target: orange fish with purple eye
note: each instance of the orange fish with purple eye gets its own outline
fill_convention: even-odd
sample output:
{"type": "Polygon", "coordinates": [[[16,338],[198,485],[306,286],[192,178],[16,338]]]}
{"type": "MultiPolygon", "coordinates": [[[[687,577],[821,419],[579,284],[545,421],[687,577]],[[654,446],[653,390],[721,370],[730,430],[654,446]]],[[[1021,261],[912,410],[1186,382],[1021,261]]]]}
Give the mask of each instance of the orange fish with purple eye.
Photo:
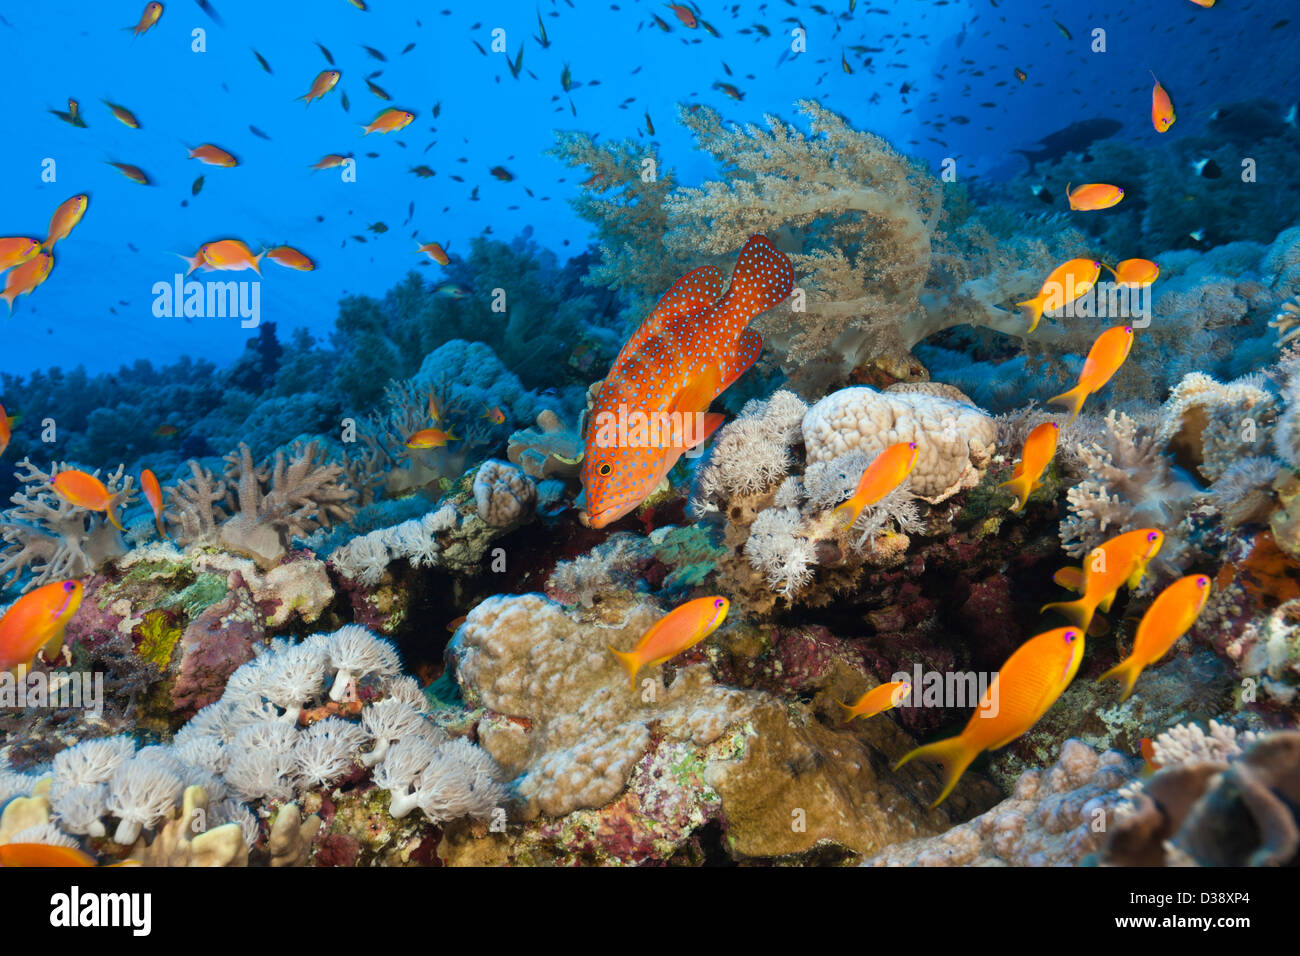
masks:
{"type": "Polygon", "coordinates": [[[140,480],[142,491],[154,514],[156,527],[160,537],[164,538],[168,537],[163,520],[163,497],[161,485],[152,471],[145,468],[141,473],[140,480]]]}
{"type": "Polygon", "coordinates": [[[50,252],[38,252],[34,257],[14,268],[9,272],[3,292],[0,296],[8,305],[11,315],[15,299],[22,295],[29,294],[46,281],[52,270],[54,262],[50,252]]]}
{"type": "Polygon", "coordinates": [[[936,806],[948,797],[968,767],[981,752],[1001,748],[1030,730],[1055,702],[1074,678],[1082,659],[1085,641],[1083,631],[1072,626],[1042,633],[1030,639],[1013,653],[1002,666],[961,734],[911,750],[894,766],[895,771],[915,758],[938,761],[944,768],[943,789],[931,806],[936,806]]]}
{"type": "Polygon", "coordinates": [[[410,436],[405,443],[405,447],[412,449],[431,449],[445,446],[452,441],[462,440],[450,432],[437,428],[430,428],[421,430],[410,436]]]}
{"type": "Polygon", "coordinates": [[[1143,669],[1159,660],[1193,625],[1203,609],[1211,592],[1210,578],[1204,575],[1190,575],[1175,581],[1158,595],[1139,623],[1130,656],[1101,675],[1097,680],[1118,679],[1123,685],[1122,701],[1129,697],[1143,669]]]}
{"type": "Polygon", "coordinates": [[[687,7],[679,4],[670,3],[665,6],[668,6],[686,28],[693,29],[698,28],[698,20],[693,11],[687,7]]]}
{"type": "Polygon", "coordinates": [[[916,442],[902,442],[890,446],[879,453],[864,471],[851,497],[834,509],[835,520],[843,528],[852,527],[865,509],[877,503],[896,489],[910,474],[916,464],[918,456],[918,447],[916,442]]]}
{"type": "Polygon", "coordinates": [[[1030,299],[1016,303],[1017,308],[1026,310],[1030,321],[1029,332],[1033,332],[1045,312],[1060,309],[1086,294],[1092,289],[1100,275],[1101,262],[1087,258],[1076,258],[1061,264],[1049,274],[1037,295],[1030,299]]]}
{"type": "Polygon", "coordinates": [[[451,260],[441,244],[437,242],[432,242],[427,244],[422,245],[417,248],[417,253],[424,253],[433,261],[442,266],[448,266],[451,260]]]}
{"type": "Polygon", "coordinates": [[[42,251],[43,245],[40,241],[25,237],[8,237],[0,239],[0,273],[12,268],[21,265],[29,261],[42,251]]]}
{"type": "Polygon", "coordinates": [[[275,262],[283,267],[304,272],[315,270],[315,263],[303,253],[289,246],[277,246],[265,251],[264,255],[269,260],[275,262]]]}
{"type": "Polygon", "coordinates": [[[713,596],[689,601],[670,612],[649,628],[629,652],[621,652],[612,647],[608,648],[628,673],[631,687],[635,691],[637,675],[639,671],[665,662],[704,640],[722,624],[729,610],[729,602],[725,597],[713,596]]]}
{"type": "Polygon", "coordinates": [[[1124,198],[1125,192],[1121,187],[1104,183],[1086,183],[1071,191],[1071,183],[1067,183],[1067,193],[1070,209],[1076,211],[1095,211],[1110,208],[1116,205],[1124,198]]]}
{"type": "Polygon", "coordinates": [[[61,650],[64,631],[68,622],[79,608],[83,595],[83,585],[73,579],[43,585],[23,595],[0,618],[0,671],[12,671],[19,667],[30,668],[38,653],[44,650],[47,659],[53,659],[61,650]]]}
{"type": "Polygon", "coordinates": [[[1153,127],[1159,133],[1167,132],[1175,122],[1176,117],[1170,96],[1160,83],[1152,72],[1153,82],[1151,116],[1153,127]]]}
{"type": "Polygon", "coordinates": [[[134,27],[126,27],[122,29],[132,30],[134,36],[138,36],[147,31],[157,23],[162,15],[164,8],[161,2],[149,2],[145,6],[140,19],[134,27]]]}
{"type": "Polygon", "coordinates": [[[321,170],[339,167],[343,165],[350,157],[349,155],[335,154],[328,154],[309,168],[316,170],[321,170]]]}
{"type": "Polygon", "coordinates": [[[55,491],[68,502],[76,506],[92,511],[103,512],[110,523],[119,530],[124,530],[116,514],[116,506],[125,494],[112,495],[102,481],[86,472],[78,470],[65,470],[55,475],[51,482],[55,491]]]}
{"type": "Polygon", "coordinates": [[[51,218],[46,240],[41,244],[40,248],[48,250],[52,249],[55,243],[68,237],[72,230],[82,219],[88,207],[88,195],[81,194],[64,201],[56,210],[51,218]]]}
{"type": "Polygon", "coordinates": [[[1150,563],[1162,547],[1164,536],[1157,528],[1142,528],[1115,536],[1088,552],[1080,568],[1063,568],[1054,575],[1054,580],[1062,586],[1083,594],[1075,601],[1050,603],[1042,606],[1042,613],[1053,609],[1085,631],[1091,627],[1096,611],[1108,612],[1120,587],[1137,588],[1150,563]]]}
{"type": "Polygon", "coordinates": [[[238,166],[238,161],[231,153],[212,144],[206,143],[189,150],[188,158],[196,159],[206,164],[226,168],[232,168],[238,166]]]}
{"type": "Polygon", "coordinates": [[[1015,468],[1011,479],[998,485],[1009,489],[1016,498],[1010,510],[1014,512],[1021,510],[1033,492],[1042,487],[1041,477],[1055,453],[1059,431],[1059,424],[1055,422],[1045,422],[1032,430],[1025,440],[1020,461],[1015,468]]]}
{"type": "Polygon", "coordinates": [[[415,119],[414,114],[408,111],[394,108],[385,110],[378,115],[370,124],[365,127],[363,135],[374,133],[386,134],[404,129],[415,119]]]}
{"type": "Polygon", "coordinates": [[[852,705],[836,701],[842,716],[842,723],[846,724],[859,717],[866,719],[899,706],[911,694],[912,686],[911,681],[901,680],[880,685],[865,693],[852,705]]]}
{"type": "Polygon", "coordinates": [[[500,425],[504,423],[506,419],[504,412],[499,407],[495,406],[486,410],[482,417],[488,419],[494,425],[500,425]]]}
{"type": "Polygon", "coordinates": [[[1133,331],[1131,326],[1115,326],[1100,334],[1089,351],[1076,386],[1066,392],[1048,399],[1048,403],[1064,405],[1071,411],[1070,423],[1076,419],[1086,398],[1100,390],[1118,370],[1127,358],[1133,344],[1133,331]]]}
{"type": "Polygon", "coordinates": [[[320,72],[314,80],[307,94],[298,98],[305,100],[308,107],[310,102],[323,96],[335,87],[341,78],[341,71],[331,69],[320,72]]]}

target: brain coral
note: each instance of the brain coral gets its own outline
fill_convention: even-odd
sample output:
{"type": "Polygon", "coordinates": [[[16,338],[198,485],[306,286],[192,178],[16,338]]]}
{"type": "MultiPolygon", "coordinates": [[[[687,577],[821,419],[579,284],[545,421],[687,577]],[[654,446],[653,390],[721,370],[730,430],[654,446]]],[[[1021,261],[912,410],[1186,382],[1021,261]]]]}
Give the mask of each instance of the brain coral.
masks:
{"type": "Polygon", "coordinates": [[[858,449],[873,457],[892,443],[915,441],[918,446],[918,459],[910,480],[913,493],[932,503],[939,503],[962,490],[978,484],[996,448],[996,423],[957,389],[933,383],[892,386],[881,393],[867,386],[844,388],[825,397],[811,408],[801,424],[809,465],[834,459],[858,449]]]}
{"type": "Polygon", "coordinates": [[[528,723],[530,730],[515,722],[479,724],[480,742],[503,767],[522,776],[515,783],[529,818],[541,811],[556,817],[584,807],[600,807],[615,798],[624,788],[633,766],[651,744],[651,722],[659,736],[704,745],[718,738],[729,725],[745,717],[752,706],[752,694],[714,686],[706,666],[681,666],[670,688],[657,687],[653,700],[645,702],[640,688],[629,691],[624,673],[605,645],[628,648],[660,615],[651,604],[633,606],[620,628],[604,631],[565,614],[561,606],[535,594],[493,597],[481,602],[468,616],[449,649],[455,658],[457,676],[467,701],[528,723]]]}

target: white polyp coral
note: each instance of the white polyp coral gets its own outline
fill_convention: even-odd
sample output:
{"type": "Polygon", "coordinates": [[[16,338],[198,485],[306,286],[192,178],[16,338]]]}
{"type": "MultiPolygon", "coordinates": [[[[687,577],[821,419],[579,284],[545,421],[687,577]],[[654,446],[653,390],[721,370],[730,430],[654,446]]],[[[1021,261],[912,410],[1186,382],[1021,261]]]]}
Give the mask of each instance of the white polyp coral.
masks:
{"type": "Polygon", "coordinates": [[[390,791],[390,816],[401,818],[419,806],[419,799],[413,788],[424,770],[435,757],[437,748],[434,743],[419,736],[410,736],[397,741],[388,748],[383,760],[374,770],[373,777],[376,787],[390,791]]]}
{"type": "Polygon", "coordinates": [[[393,699],[385,699],[369,705],[361,712],[363,730],[375,743],[374,750],[361,756],[362,765],[369,767],[383,760],[390,744],[394,741],[420,732],[422,727],[427,723],[419,710],[409,704],[393,699]]]}
{"type": "Polygon", "coordinates": [[[314,724],[299,735],[293,751],[293,770],[299,789],[303,791],[330,784],[347,773],[359,749],[367,740],[366,732],[354,724],[336,717],[331,717],[314,724]]]}
{"type": "Polygon", "coordinates": [[[864,386],[843,389],[826,396],[810,409],[801,423],[808,464],[832,460],[854,450],[862,450],[873,458],[887,447],[904,441],[917,443],[917,461],[911,475],[913,492],[934,505],[979,482],[996,448],[997,424],[956,389],[935,383],[891,386],[883,392],[864,386]]]}
{"type": "Polygon", "coordinates": [[[457,526],[458,512],[454,505],[448,502],[435,511],[388,528],[384,528],[353,538],[330,553],[329,560],[342,574],[370,587],[379,582],[392,561],[403,557],[419,567],[433,567],[441,562],[443,549],[437,535],[453,530],[457,526]]]}
{"type": "Polygon", "coordinates": [[[268,799],[289,799],[293,793],[293,753],[298,734],[297,728],[277,718],[247,725],[237,734],[232,745],[233,752],[225,773],[225,779],[237,796],[247,800],[268,799]]]}
{"type": "Polygon", "coordinates": [[[106,836],[106,829],[101,818],[107,814],[108,785],[103,783],[79,784],[62,790],[50,801],[53,815],[63,829],[70,833],[101,837],[106,836]]]}
{"type": "Polygon", "coordinates": [[[178,729],[173,739],[173,745],[179,747],[194,739],[211,736],[223,745],[233,740],[234,732],[231,728],[231,704],[223,698],[200,709],[185,725],[178,729]]]}
{"type": "Polygon", "coordinates": [[[120,767],[130,760],[135,752],[135,742],[125,735],[84,741],[55,755],[52,766],[53,776],[51,790],[52,796],[80,785],[103,783],[109,781],[120,767]]]}
{"type": "Polygon", "coordinates": [[[422,812],[435,824],[465,816],[478,820],[489,819],[495,810],[504,807],[508,795],[506,787],[497,779],[498,768],[489,754],[464,738],[457,738],[437,748],[432,759],[419,778],[415,798],[422,812]]]}
{"type": "Polygon", "coordinates": [[[274,656],[272,664],[266,676],[264,694],[269,701],[285,711],[284,718],[289,723],[297,723],[303,705],[319,695],[324,685],[326,666],[326,653],[317,646],[305,643],[290,648],[274,656]]]}
{"type": "Polygon", "coordinates": [[[59,830],[57,826],[52,823],[47,822],[28,827],[11,834],[6,842],[11,844],[26,843],[32,843],[69,848],[79,848],[78,841],[59,830]]]}
{"type": "Polygon", "coordinates": [[[190,735],[178,743],[180,733],[173,742],[173,750],[176,757],[184,763],[207,771],[213,774],[223,774],[230,760],[230,753],[219,738],[213,735],[190,735]]]}
{"type": "Polygon", "coordinates": [[[23,774],[0,768],[0,806],[14,797],[29,795],[37,782],[36,778],[23,774]]]}
{"type": "Polygon", "coordinates": [[[214,827],[228,823],[235,823],[240,826],[242,838],[246,846],[252,848],[260,836],[260,829],[257,817],[246,804],[232,798],[227,798],[210,806],[211,822],[214,827]]]}
{"type": "Polygon", "coordinates": [[[779,390],[766,400],[752,400],[744,406],[739,417],[724,427],[715,439],[708,458],[698,471],[691,508],[699,516],[724,508],[731,498],[763,492],[787,475],[794,462],[789,447],[798,440],[800,424],[809,407],[791,391],[779,390]]]}
{"type": "Polygon", "coordinates": [[[397,700],[409,705],[423,714],[429,712],[429,704],[417,681],[408,675],[404,675],[390,679],[384,683],[383,690],[387,699],[397,700]]]}
{"type": "Polygon", "coordinates": [[[111,779],[107,803],[107,810],[120,820],[112,840],[120,844],[132,844],[139,836],[142,828],[150,826],[169,813],[178,805],[183,789],[181,778],[169,768],[157,761],[134,759],[116,769],[111,779]]]}
{"type": "Polygon", "coordinates": [[[383,677],[395,676],[400,670],[400,659],[394,646],[390,643],[376,637],[364,628],[357,625],[345,625],[331,636],[328,646],[328,656],[330,665],[337,673],[329,695],[331,700],[340,701],[356,681],[371,675],[383,677]]]}
{"type": "Polygon", "coordinates": [[[803,517],[797,508],[767,508],[755,518],[744,546],[744,552],[751,565],[763,575],[769,587],[789,597],[806,587],[812,580],[816,564],[815,544],[805,535],[803,517]]]}

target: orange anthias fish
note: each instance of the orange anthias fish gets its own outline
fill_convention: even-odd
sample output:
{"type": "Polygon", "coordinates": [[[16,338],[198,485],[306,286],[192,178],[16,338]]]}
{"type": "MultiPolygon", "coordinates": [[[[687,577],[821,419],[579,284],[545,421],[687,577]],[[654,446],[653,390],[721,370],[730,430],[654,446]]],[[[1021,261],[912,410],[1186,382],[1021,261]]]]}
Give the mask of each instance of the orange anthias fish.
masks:
{"type": "Polygon", "coordinates": [[[987,690],[966,727],[960,735],[920,747],[908,753],[895,766],[895,770],[917,757],[939,761],[944,767],[944,788],[931,806],[937,806],[950,794],[969,765],[982,751],[998,749],[1025,733],[1041,718],[1069,685],[1080,665],[1085,642],[1082,629],[1068,627],[1045,632],[1030,639],[1008,658],[987,690]]]}
{"type": "Polygon", "coordinates": [[[1207,602],[1211,589],[1210,579],[1204,575],[1191,575],[1177,580],[1161,592],[1144,615],[1138,627],[1132,651],[1126,659],[1100,676],[1099,680],[1114,678],[1125,684],[1121,701],[1127,699],[1143,669],[1161,658],[1183,634],[1191,628],[1207,602]]]}
{"type": "Polygon", "coordinates": [[[1094,183],[1084,184],[1072,191],[1067,182],[1067,193],[1070,209],[1077,211],[1095,211],[1116,206],[1125,196],[1124,190],[1118,186],[1102,183],[1094,183]]]}
{"type": "Polygon", "coordinates": [[[1100,275],[1101,262],[1085,258],[1076,258],[1063,263],[1051,272],[1034,298],[1017,303],[1017,307],[1028,310],[1030,321],[1029,332],[1033,332],[1044,313],[1062,308],[1090,291],[1100,275]]]}
{"type": "Polygon", "coordinates": [[[846,724],[859,717],[869,718],[898,706],[905,700],[912,690],[911,682],[904,680],[882,684],[863,694],[853,706],[836,701],[842,713],[842,722],[846,724]]]}
{"type": "Polygon", "coordinates": [[[442,246],[438,242],[433,242],[418,247],[417,252],[424,253],[433,261],[442,266],[446,266],[450,264],[450,259],[442,246]]]}
{"type": "Polygon", "coordinates": [[[338,154],[328,154],[316,163],[311,166],[312,170],[322,170],[341,166],[350,157],[338,154]]]}
{"type": "Polygon", "coordinates": [[[1200,7],[1208,9],[1214,6],[1217,0],[1192,0],[1190,1],[1200,7]]]}
{"type": "Polygon", "coordinates": [[[449,432],[436,428],[421,430],[410,436],[405,443],[406,447],[412,449],[428,449],[441,447],[452,441],[457,441],[461,439],[449,432]]]}
{"type": "Polygon", "coordinates": [[[1051,603],[1043,606],[1042,613],[1053,609],[1084,630],[1089,628],[1096,610],[1108,611],[1119,589],[1124,586],[1136,588],[1163,543],[1163,533],[1156,529],[1144,528],[1120,534],[1095,548],[1086,555],[1081,568],[1064,568],[1053,577],[1057,583],[1070,589],[1082,592],[1082,596],[1075,601],[1051,603]]]}
{"type": "Polygon", "coordinates": [[[1159,770],[1162,765],[1156,761],[1156,757],[1154,745],[1150,738],[1144,737],[1140,741],[1140,752],[1145,762],[1144,775],[1149,775],[1159,770]]]}
{"type": "Polygon", "coordinates": [[[140,125],[134,114],[127,108],[119,104],[104,100],[104,104],[108,107],[117,120],[132,129],[139,129],[140,125]]]}
{"type": "Polygon", "coordinates": [[[724,597],[712,596],[688,601],[667,614],[646,631],[631,651],[621,652],[611,647],[609,649],[628,673],[631,687],[635,690],[637,673],[642,669],[661,664],[705,639],[722,624],[729,609],[729,601],[724,597]]]}
{"type": "Polygon", "coordinates": [[[1010,509],[1013,513],[1024,507],[1030,495],[1042,485],[1040,479],[1055,453],[1059,432],[1059,424],[1055,422],[1045,422],[1032,430],[1025,440],[1021,458],[1014,471],[1011,479],[1002,483],[997,487],[1007,487],[1017,498],[1010,509]]]}
{"type": "Polygon", "coordinates": [[[202,144],[188,151],[188,158],[197,159],[205,164],[228,168],[238,166],[238,160],[230,153],[212,144],[202,144]]]}
{"type": "Polygon", "coordinates": [[[431,389],[428,396],[428,402],[427,409],[429,419],[436,424],[440,423],[441,417],[441,412],[434,393],[431,389]]]}
{"type": "Polygon", "coordinates": [[[47,250],[52,249],[55,243],[67,237],[83,217],[88,206],[88,195],[81,194],[64,201],[56,210],[52,216],[50,223],[47,237],[39,248],[47,250]]]}
{"type": "Polygon", "coordinates": [[[1110,269],[1115,279],[1115,283],[1120,286],[1130,286],[1140,288],[1150,285],[1158,278],[1160,271],[1159,263],[1144,259],[1127,259],[1118,263],[1114,269],[1110,269]]]}
{"type": "Polygon", "coordinates": [[[1101,389],[1118,370],[1128,356],[1134,338],[1131,326],[1115,326],[1100,334],[1089,351],[1077,384],[1073,389],[1048,399],[1048,404],[1062,404],[1071,410],[1071,423],[1076,419],[1087,397],[1101,389]]]}
{"type": "Polygon", "coordinates": [[[1167,92],[1152,73],[1153,80],[1151,116],[1153,126],[1156,132],[1164,133],[1174,124],[1176,117],[1171,100],[1167,92]]]}
{"type": "Polygon", "coordinates": [[[852,496],[834,509],[835,520],[842,527],[851,527],[858,519],[865,508],[875,504],[892,492],[906,479],[915,466],[918,456],[918,445],[914,442],[901,442],[887,447],[876,456],[864,471],[852,496]]]}
{"type": "Polygon", "coordinates": [[[64,498],[72,504],[95,512],[104,512],[110,523],[119,530],[124,530],[116,515],[116,507],[119,496],[113,496],[99,479],[82,471],[70,470],[59,472],[52,480],[52,486],[64,498]]]}
{"type": "Polygon", "coordinates": [[[0,273],[12,268],[21,265],[31,260],[42,250],[43,246],[39,241],[24,237],[8,237],[0,239],[0,273]]]}
{"type": "Polygon", "coordinates": [[[115,167],[127,178],[141,185],[151,185],[148,175],[144,171],[134,165],[115,162],[109,162],[108,164],[115,167]]]}
{"type": "Polygon", "coordinates": [[[240,271],[246,269],[251,269],[260,275],[260,260],[267,253],[263,252],[254,256],[248,246],[240,240],[227,239],[203,244],[194,257],[181,256],[190,266],[187,275],[202,266],[205,270],[230,271],[240,271]]]}
{"type": "Polygon", "coordinates": [[[670,3],[666,4],[673,12],[682,24],[689,29],[695,29],[698,25],[698,21],[692,10],[682,5],[670,3]]]}
{"type": "Polygon", "coordinates": [[[123,28],[132,30],[135,36],[141,35],[158,22],[163,12],[163,4],[159,2],[150,2],[145,5],[140,21],[133,27],[123,28]]]}
{"type": "Polygon", "coordinates": [[[22,295],[30,293],[47,279],[53,267],[53,259],[51,253],[40,251],[37,255],[13,269],[8,275],[4,290],[0,296],[8,305],[12,314],[14,300],[22,295]]]}
{"type": "Polygon", "coordinates": [[[505,414],[499,407],[495,406],[486,411],[482,417],[488,419],[494,425],[499,425],[505,423],[505,414]]]}
{"type": "Polygon", "coordinates": [[[152,471],[145,468],[141,473],[140,480],[142,491],[154,514],[157,529],[160,537],[166,538],[167,534],[163,522],[163,500],[162,489],[158,480],[152,471]]]}
{"type": "Polygon", "coordinates": [[[386,134],[403,129],[413,121],[415,115],[411,112],[394,108],[383,111],[369,125],[365,127],[363,135],[367,135],[373,132],[386,134]]]}
{"type": "Polygon", "coordinates": [[[65,627],[80,605],[83,595],[83,585],[78,581],[66,580],[51,583],[37,588],[20,597],[0,619],[0,671],[11,671],[19,667],[30,668],[38,652],[44,649],[47,658],[52,658],[60,651],[65,627]]]}
{"type": "Polygon", "coordinates": [[[691,271],[674,283],[619,354],[601,386],[587,423],[581,478],[586,502],[579,518],[588,527],[601,528],[631,512],[650,495],[685,451],[701,443],[722,423],[722,415],[703,415],[709,404],[755,363],[763,348],[761,336],[747,326],[752,319],[783,301],[793,288],[794,272],[788,259],[763,236],[754,236],[744,245],[725,295],[722,272],[711,265],[691,271]]]}
{"type": "Polygon", "coordinates": [[[341,72],[337,70],[324,70],[315,78],[307,94],[299,98],[305,100],[308,107],[311,101],[324,95],[336,86],[341,76],[341,72]]]}
{"type": "Polygon", "coordinates": [[[284,267],[300,271],[311,271],[315,269],[315,263],[304,254],[288,246],[279,246],[267,250],[263,253],[266,258],[284,267]]]}
{"type": "Polygon", "coordinates": [[[2,456],[10,443],[12,435],[12,426],[15,422],[15,418],[8,416],[5,411],[3,405],[0,405],[0,456],[2,456]]]}
{"type": "Polygon", "coordinates": [[[8,868],[26,867],[31,868],[93,867],[97,865],[95,858],[77,848],[38,843],[10,843],[0,847],[0,866],[8,868]]]}

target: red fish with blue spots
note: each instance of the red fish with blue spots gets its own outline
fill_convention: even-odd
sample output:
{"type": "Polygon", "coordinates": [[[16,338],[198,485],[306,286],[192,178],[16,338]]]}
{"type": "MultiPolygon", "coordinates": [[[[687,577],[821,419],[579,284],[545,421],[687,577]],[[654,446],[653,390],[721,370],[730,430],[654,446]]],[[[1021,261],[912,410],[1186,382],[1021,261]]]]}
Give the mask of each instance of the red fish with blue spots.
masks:
{"type": "Polygon", "coordinates": [[[794,272],[789,260],[763,236],[753,236],[742,249],[725,295],[722,272],[712,265],[696,269],[677,280],[619,354],[603,383],[587,421],[582,476],[586,502],[579,519],[589,527],[601,528],[631,512],[652,493],[683,453],[699,445],[722,423],[723,415],[706,413],[709,404],[755,363],[762,351],[762,338],[747,325],[758,315],[782,302],[793,288],[794,272]]]}

